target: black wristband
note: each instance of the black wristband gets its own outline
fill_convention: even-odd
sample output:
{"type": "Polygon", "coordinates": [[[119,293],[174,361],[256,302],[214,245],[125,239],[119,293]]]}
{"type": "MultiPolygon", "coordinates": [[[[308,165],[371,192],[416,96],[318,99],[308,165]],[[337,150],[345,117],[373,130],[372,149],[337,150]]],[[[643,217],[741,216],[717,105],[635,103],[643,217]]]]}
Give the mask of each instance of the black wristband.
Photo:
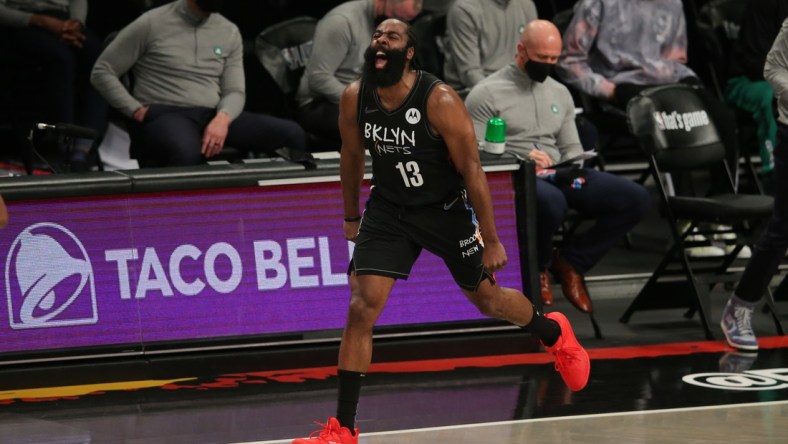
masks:
{"type": "Polygon", "coordinates": [[[357,216],[353,217],[345,217],[344,220],[346,222],[356,222],[361,220],[362,218],[362,216],[357,216]]]}

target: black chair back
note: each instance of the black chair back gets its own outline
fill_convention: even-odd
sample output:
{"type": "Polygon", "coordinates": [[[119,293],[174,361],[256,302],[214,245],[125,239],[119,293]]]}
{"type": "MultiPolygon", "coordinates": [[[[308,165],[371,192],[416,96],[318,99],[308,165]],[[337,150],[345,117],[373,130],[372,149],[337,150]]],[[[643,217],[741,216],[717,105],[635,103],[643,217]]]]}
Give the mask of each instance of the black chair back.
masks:
{"type": "Polygon", "coordinates": [[[312,42],[317,22],[316,18],[303,16],[287,20],[266,28],[258,36],[256,40],[256,54],[262,65],[271,76],[283,93],[288,94],[295,93],[299,82],[312,51],[312,42]]]}
{"type": "Polygon", "coordinates": [[[680,84],[655,87],[644,91],[629,102],[627,109],[627,121],[631,132],[637,138],[647,155],[652,156],[658,167],[665,172],[695,169],[711,166],[716,163],[725,161],[726,150],[715,125],[710,116],[698,87],[680,84]]]}

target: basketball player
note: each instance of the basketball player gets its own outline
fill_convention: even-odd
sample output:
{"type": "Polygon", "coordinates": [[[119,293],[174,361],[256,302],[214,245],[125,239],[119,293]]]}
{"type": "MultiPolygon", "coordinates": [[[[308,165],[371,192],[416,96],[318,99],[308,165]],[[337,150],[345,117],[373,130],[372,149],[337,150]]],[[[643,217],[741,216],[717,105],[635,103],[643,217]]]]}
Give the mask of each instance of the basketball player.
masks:
{"type": "Polygon", "coordinates": [[[571,390],[578,391],[586,386],[590,369],[589,356],[577,341],[566,317],[559,313],[541,314],[520,291],[498,286],[493,273],[507,265],[506,252],[497,235],[487,181],[479,160],[474,128],[462,101],[455,91],[428,73],[411,68],[416,42],[408,24],[390,18],[379,25],[366,52],[362,78],[347,87],[341,98],[339,123],[342,140],[340,171],[344,201],[344,235],[356,244],[350,268],[351,301],[340,348],[338,370],[339,387],[337,415],[311,437],[293,440],[293,444],[358,443],[358,431],[354,425],[362,379],[371,361],[373,327],[385,304],[396,279],[406,279],[421,250],[425,249],[441,257],[464,294],[483,314],[519,325],[534,333],[556,358],[556,367],[571,390]],[[362,218],[359,199],[364,170],[365,149],[370,152],[373,162],[372,191],[362,218]]]}

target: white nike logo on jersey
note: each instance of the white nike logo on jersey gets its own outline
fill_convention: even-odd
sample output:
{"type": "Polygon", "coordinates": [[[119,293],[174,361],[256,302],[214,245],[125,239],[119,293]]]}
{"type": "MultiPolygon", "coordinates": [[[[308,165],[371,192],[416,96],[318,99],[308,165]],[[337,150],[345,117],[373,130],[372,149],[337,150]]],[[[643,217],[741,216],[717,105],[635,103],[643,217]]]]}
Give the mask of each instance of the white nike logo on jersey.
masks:
{"type": "Polygon", "coordinates": [[[449,210],[455,203],[458,199],[460,197],[456,197],[454,200],[447,204],[444,204],[444,210],[449,210]]]}

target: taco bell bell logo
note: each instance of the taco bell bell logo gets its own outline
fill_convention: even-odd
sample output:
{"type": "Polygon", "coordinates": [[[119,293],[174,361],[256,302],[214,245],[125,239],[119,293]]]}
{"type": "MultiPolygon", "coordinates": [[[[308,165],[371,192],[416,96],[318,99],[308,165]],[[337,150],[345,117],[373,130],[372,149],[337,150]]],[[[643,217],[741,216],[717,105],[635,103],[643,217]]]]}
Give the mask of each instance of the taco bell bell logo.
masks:
{"type": "Polygon", "coordinates": [[[10,326],[14,329],[22,329],[95,324],[98,320],[94,276],[92,266],[84,246],[74,234],[63,226],[52,223],[38,223],[28,227],[19,234],[12,244],[6,259],[5,273],[6,291],[10,326]]]}

